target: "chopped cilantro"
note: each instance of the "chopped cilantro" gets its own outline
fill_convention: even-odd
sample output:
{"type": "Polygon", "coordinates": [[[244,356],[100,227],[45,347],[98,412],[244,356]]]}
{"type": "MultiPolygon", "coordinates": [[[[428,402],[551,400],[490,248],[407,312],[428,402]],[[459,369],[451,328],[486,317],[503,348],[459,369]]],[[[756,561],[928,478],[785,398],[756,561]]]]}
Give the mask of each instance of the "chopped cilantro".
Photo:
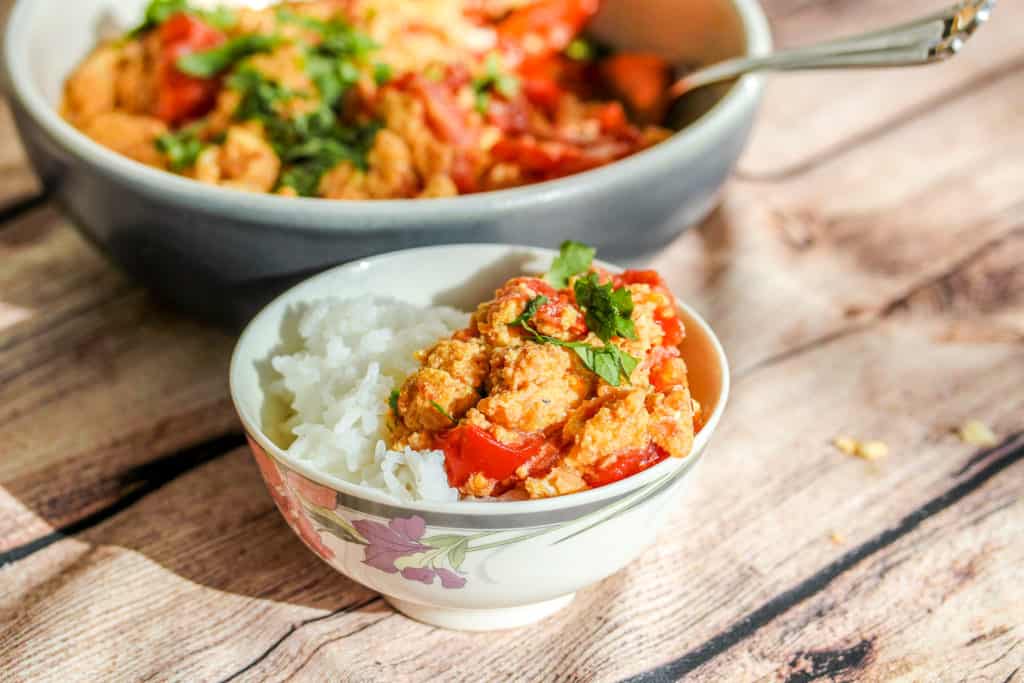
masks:
{"type": "Polygon", "coordinates": [[[432,407],[449,420],[451,423],[456,424],[457,422],[441,405],[434,401],[430,401],[432,407]]]}
{"type": "Polygon", "coordinates": [[[541,295],[536,297],[527,303],[522,313],[508,325],[515,326],[524,325],[530,321],[536,314],[540,307],[544,305],[550,300],[545,296],[541,295]]]}
{"type": "Polygon", "coordinates": [[[572,276],[586,272],[591,266],[596,249],[572,240],[561,243],[559,256],[555,258],[550,269],[544,277],[548,282],[560,289],[568,286],[569,280],[572,276]]]}
{"type": "Polygon", "coordinates": [[[383,85],[389,82],[393,76],[393,69],[389,64],[383,63],[376,63],[374,66],[374,80],[377,85],[383,85]]]}
{"type": "Polygon", "coordinates": [[[197,136],[193,127],[189,127],[176,132],[170,132],[158,137],[155,143],[158,150],[167,158],[170,168],[177,173],[193,166],[206,146],[197,136]]]}
{"type": "Polygon", "coordinates": [[[485,71],[483,75],[473,80],[472,85],[475,101],[475,108],[481,113],[486,113],[490,103],[491,93],[495,92],[507,98],[515,97],[519,93],[520,84],[519,79],[513,75],[503,71],[502,66],[496,54],[491,52],[485,62],[485,71]]]}
{"type": "Polygon", "coordinates": [[[587,41],[581,38],[577,38],[569,43],[565,50],[565,55],[571,59],[577,61],[589,61],[593,59],[595,51],[592,45],[587,41]]]}
{"type": "Polygon", "coordinates": [[[509,325],[519,325],[530,334],[537,343],[557,345],[571,350],[576,353],[586,368],[592,371],[612,386],[619,387],[623,374],[628,380],[640,361],[610,343],[610,339],[603,339],[604,345],[598,346],[580,342],[569,342],[542,334],[532,327],[530,321],[540,307],[547,303],[547,297],[539,296],[529,302],[520,316],[509,325]]]}
{"type": "Polygon", "coordinates": [[[400,392],[397,388],[390,393],[388,400],[388,403],[394,415],[397,417],[399,413],[398,408],[398,400],[400,392]]]}
{"type": "Polygon", "coordinates": [[[279,40],[275,37],[256,34],[251,34],[235,38],[209,50],[188,54],[178,59],[176,63],[177,69],[183,73],[200,78],[210,78],[226,70],[245,57],[255,54],[271,51],[279,44],[279,40]]]}
{"type": "Polygon", "coordinates": [[[147,6],[144,14],[144,18],[141,24],[129,32],[129,37],[135,37],[161,25],[177,13],[185,13],[199,17],[207,23],[217,28],[226,29],[235,25],[237,20],[233,11],[226,7],[220,6],[210,10],[195,7],[187,0],[151,0],[147,6]]]}
{"type": "Polygon", "coordinates": [[[322,176],[343,161],[351,161],[357,168],[366,169],[366,158],[380,124],[375,123],[347,125],[342,122],[327,101],[322,101],[314,111],[287,119],[278,113],[279,104],[306,95],[294,92],[268,79],[254,69],[242,68],[229,79],[229,85],[242,93],[242,100],[234,116],[240,120],[257,120],[262,122],[271,145],[286,166],[279,181],[279,186],[292,188],[302,196],[315,196],[322,176]]]}
{"type": "Polygon", "coordinates": [[[596,273],[591,273],[575,282],[574,288],[577,304],[586,312],[586,321],[588,328],[604,341],[608,341],[614,336],[632,339],[636,338],[635,327],[631,317],[634,307],[630,291],[624,287],[613,291],[611,282],[601,286],[596,273]]]}

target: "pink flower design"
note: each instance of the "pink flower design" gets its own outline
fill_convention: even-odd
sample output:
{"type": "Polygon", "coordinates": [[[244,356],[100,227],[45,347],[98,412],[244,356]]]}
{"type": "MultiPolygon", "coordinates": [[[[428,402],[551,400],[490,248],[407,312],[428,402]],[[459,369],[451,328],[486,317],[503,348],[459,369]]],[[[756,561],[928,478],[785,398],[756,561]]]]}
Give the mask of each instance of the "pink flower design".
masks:
{"type": "Polygon", "coordinates": [[[409,518],[394,518],[387,524],[365,519],[351,522],[353,526],[368,543],[364,548],[364,563],[381,571],[392,574],[399,573],[404,579],[431,585],[437,577],[444,589],[459,589],[466,585],[467,579],[451,569],[437,566],[438,560],[449,553],[451,546],[434,546],[422,542],[426,529],[425,521],[417,515],[409,518]],[[407,561],[401,569],[395,564],[404,557],[407,561]]]}
{"type": "MultiPolygon", "coordinates": [[[[275,462],[253,439],[249,438],[249,442],[253,456],[264,478],[268,490],[276,505],[288,523],[310,549],[325,559],[332,559],[335,555],[334,551],[323,543],[319,533],[300,504],[295,500],[294,495],[285,484],[285,480],[275,462]]],[[[299,477],[286,469],[286,475],[291,483],[293,477],[299,477]]],[[[320,494],[320,500],[325,501],[326,497],[320,494]]],[[[320,487],[312,482],[307,482],[313,486],[320,487]]],[[[331,508],[334,505],[332,492],[331,508]]]]}
{"type": "Polygon", "coordinates": [[[364,563],[387,573],[395,573],[399,571],[395,564],[399,558],[427,551],[431,548],[418,542],[425,532],[425,523],[418,515],[407,519],[395,518],[387,525],[366,519],[354,521],[353,526],[369,543],[364,549],[364,563]]]}

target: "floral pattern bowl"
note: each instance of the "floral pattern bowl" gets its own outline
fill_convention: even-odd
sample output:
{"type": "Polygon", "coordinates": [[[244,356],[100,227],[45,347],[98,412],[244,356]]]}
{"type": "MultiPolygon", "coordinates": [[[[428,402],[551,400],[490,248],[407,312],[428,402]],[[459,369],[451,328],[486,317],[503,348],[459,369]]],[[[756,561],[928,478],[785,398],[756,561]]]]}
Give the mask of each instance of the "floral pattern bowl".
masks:
{"type": "Polygon", "coordinates": [[[710,414],[688,458],[668,459],[636,475],[607,486],[557,498],[523,501],[400,502],[381,490],[360,486],[311,468],[282,450],[278,428],[285,411],[266,389],[273,378],[268,362],[289,334],[297,305],[330,296],[387,295],[419,305],[451,305],[469,311],[504,281],[521,273],[545,271],[555,252],[507,245],[454,245],[399,251],[344,265],[307,280],[276,299],[251,322],[237,343],[230,370],[231,394],[266,485],[288,524],[315,554],[348,577],[381,593],[391,604],[410,617],[441,627],[469,630],[512,628],[536,621],[569,604],[575,592],[618,571],[651,544],[681,498],[722,415],[730,387],[726,354],[709,326],[688,305],[678,304],[688,332],[681,349],[690,369],[691,391],[710,414]]]}

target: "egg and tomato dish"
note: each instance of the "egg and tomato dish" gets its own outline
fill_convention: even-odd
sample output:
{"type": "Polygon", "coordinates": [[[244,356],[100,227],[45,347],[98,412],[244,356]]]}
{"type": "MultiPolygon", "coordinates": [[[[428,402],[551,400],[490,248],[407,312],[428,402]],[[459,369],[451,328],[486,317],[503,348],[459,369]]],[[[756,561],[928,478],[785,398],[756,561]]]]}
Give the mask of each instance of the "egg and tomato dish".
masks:
{"type": "Polygon", "coordinates": [[[136,161],[212,185],[259,193],[339,199],[376,199],[444,197],[520,186],[570,175],[619,160],[666,139],[672,132],[658,125],[672,71],[662,60],[649,54],[613,53],[582,38],[584,28],[599,8],[599,0],[320,0],[280,3],[261,9],[200,7],[185,0],[151,0],[141,24],[120,38],[100,44],[67,79],[61,110],[65,119],[99,144],[136,161]]]}
{"type": "Polygon", "coordinates": [[[606,485],[640,472],[669,457],[687,457],[703,420],[701,407],[690,395],[686,365],[678,348],[686,333],[671,292],[657,272],[630,270],[614,275],[592,265],[593,249],[569,241],[545,277],[517,277],[504,284],[472,314],[469,326],[415,354],[421,365],[390,395],[388,447],[393,450],[442,451],[449,484],[467,497],[547,498],[606,485]]]}

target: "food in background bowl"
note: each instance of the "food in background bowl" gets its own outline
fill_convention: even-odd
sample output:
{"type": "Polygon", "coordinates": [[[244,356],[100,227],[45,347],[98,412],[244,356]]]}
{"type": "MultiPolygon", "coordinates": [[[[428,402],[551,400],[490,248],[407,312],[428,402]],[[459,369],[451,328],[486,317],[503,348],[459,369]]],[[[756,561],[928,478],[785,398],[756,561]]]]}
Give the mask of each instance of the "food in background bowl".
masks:
{"type": "Polygon", "coordinates": [[[427,2],[388,0],[285,2],[262,9],[201,9],[184,0],[151,0],[143,23],[120,39],[99,45],[67,79],[61,114],[92,139],[139,162],[211,184],[254,192],[342,199],[442,197],[513,187],[570,175],[621,159],[667,138],[672,131],[646,122],[661,120],[670,67],[654,55],[628,53],[610,54],[579,36],[598,8],[598,0],[434,0],[427,2]]]}
{"type": "Polygon", "coordinates": [[[641,472],[669,457],[686,458],[703,420],[700,404],[691,397],[687,367],[679,347],[686,334],[673,296],[657,272],[629,271],[613,274],[592,265],[594,249],[568,241],[544,277],[516,277],[507,281],[469,317],[445,307],[424,309],[381,297],[316,302],[305,311],[299,324],[300,346],[273,357],[272,365],[282,378],[278,388],[293,410],[283,430],[292,436],[288,453],[356,483],[383,489],[399,499],[457,500],[460,496],[509,500],[555,497],[604,486],[641,472]]]}

